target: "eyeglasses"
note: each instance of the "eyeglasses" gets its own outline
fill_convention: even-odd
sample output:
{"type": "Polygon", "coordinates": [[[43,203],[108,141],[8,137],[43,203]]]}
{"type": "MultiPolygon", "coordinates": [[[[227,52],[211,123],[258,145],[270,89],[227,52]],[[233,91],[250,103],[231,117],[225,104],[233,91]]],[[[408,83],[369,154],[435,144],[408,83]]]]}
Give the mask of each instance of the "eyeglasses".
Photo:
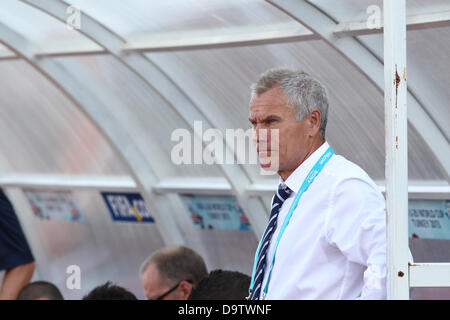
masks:
{"type": "Polygon", "coordinates": [[[167,291],[163,294],[156,298],[155,300],[161,300],[178,288],[178,287],[181,283],[181,282],[185,281],[192,284],[194,282],[191,280],[182,280],[180,281],[173,287],[167,291]]]}

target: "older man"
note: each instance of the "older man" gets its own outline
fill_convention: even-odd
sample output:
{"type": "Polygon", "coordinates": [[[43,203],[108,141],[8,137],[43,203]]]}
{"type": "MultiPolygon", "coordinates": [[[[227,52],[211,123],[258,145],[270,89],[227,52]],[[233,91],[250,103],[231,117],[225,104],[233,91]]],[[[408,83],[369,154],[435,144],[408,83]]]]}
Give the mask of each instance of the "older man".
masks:
{"type": "Polygon", "coordinates": [[[208,275],[206,266],[204,260],[198,253],[191,249],[183,246],[174,246],[160,249],[147,258],[142,265],[140,271],[141,281],[146,295],[149,300],[187,300],[193,289],[202,279],[208,275]]]}
{"type": "MultiPolygon", "coordinates": [[[[386,230],[384,198],[370,177],[359,167],[341,156],[335,155],[325,138],[328,109],[327,91],[321,83],[304,72],[286,69],[272,69],[263,74],[253,86],[250,107],[250,120],[255,130],[259,156],[275,161],[280,178],[278,190],[272,200],[271,215],[255,256],[250,299],[386,299],[386,230]],[[270,145],[271,130],[277,130],[279,145],[270,145]],[[260,145],[269,145],[268,149],[260,150],[260,145]]],[[[273,163],[265,161],[264,167],[271,167],[273,163]]]]}

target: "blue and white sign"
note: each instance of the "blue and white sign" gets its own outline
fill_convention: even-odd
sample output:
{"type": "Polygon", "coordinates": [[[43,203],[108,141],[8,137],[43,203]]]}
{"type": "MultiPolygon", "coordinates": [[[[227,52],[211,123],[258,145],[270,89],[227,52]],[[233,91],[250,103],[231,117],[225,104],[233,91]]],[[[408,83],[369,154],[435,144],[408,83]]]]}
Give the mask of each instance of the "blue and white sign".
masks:
{"type": "Polygon", "coordinates": [[[450,240],[450,200],[409,200],[409,237],[412,238],[439,239],[445,239],[450,240]]]}
{"type": "Polygon", "coordinates": [[[154,223],[155,221],[148,210],[144,200],[140,194],[136,193],[117,193],[101,192],[102,196],[109,210],[114,221],[141,222],[154,223]]]}
{"type": "Polygon", "coordinates": [[[29,202],[35,217],[44,220],[53,220],[76,221],[85,221],[80,209],[72,193],[68,191],[44,191],[24,190],[24,193],[29,202]]]}
{"type": "Polygon", "coordinates": [[[243,211],[237,203],[235,198],[231,196],[212,196],[190,195],[181,195],[181,199],[194,225],[198,229],[210,229],[233,230],[252,230],[249,222],[243,211]]]}

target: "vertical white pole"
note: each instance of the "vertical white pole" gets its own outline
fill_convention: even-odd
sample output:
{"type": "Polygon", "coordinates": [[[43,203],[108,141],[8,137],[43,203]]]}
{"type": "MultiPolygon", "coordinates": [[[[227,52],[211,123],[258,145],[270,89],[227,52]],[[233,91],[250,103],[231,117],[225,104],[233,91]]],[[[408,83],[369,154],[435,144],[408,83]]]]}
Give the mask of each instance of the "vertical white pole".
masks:
{"type": "Polygon", "coordinates": [[[408,261],[409,257],[408,236],[408,161],[407,152],[408,148],[407,135],[407,100],[406,65],[406,23],[405,0],[384,0],[384,63],[385,85],[385,124],[386,166],[385,170],[386,178],[387,220],[387,299],[409,299],[409,274],[408,261]]]}

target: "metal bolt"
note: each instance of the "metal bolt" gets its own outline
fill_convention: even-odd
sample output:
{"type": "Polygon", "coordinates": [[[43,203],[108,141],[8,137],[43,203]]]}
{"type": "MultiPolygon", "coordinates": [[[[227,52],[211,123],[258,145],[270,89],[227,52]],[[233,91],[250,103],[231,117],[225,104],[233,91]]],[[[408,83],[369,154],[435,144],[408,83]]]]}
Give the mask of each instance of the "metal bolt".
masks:
{"type": "Polygon", "coordinates": [[[399,271],[398,274],[399,277],[403,277],[404,275],[405,274],[401,271],[399,271]]]}

